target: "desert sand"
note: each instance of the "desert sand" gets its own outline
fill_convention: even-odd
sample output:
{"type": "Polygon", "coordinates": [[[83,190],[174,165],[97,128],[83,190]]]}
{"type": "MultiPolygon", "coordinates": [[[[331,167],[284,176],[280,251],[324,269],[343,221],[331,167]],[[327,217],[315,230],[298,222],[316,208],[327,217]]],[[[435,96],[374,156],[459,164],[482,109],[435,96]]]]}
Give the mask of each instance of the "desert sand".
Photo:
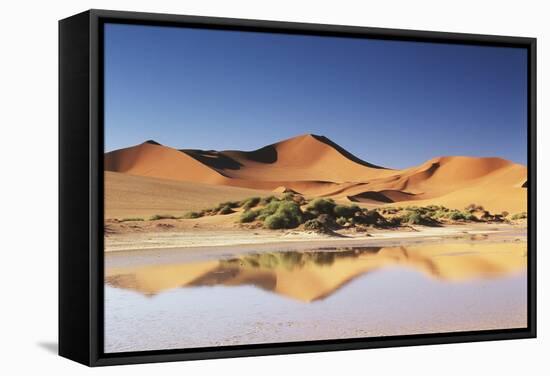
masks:
{"type": "Polygon", "coordinates": [[[114,252],[135,250],[164,249],[196,249],[207,251],[217,247],[233,246],[241,249],[256,248],[261,245],[263,249],[279,249],[286,244],[296,248],[337,244],[344,246],[362,245],[371,246],[396,245],[406,241],[428,242],[459,239],[474,240],[484,238],[490,234],[497,234],[510,240],[525,240],[526,227],[525,223],[512,224],[482,223],[466,223],[434,227],[420,226],[412,226],[389,229],[379,229],[371,228],[368,232],[358,232],[354,229],[340,229],[329,235],[315,232],[295,229],[278,230],[244,227],[237,223],[240,213],[236,212],[225,216],[211,216],[194,219],[170,219],[121,222],[117,220],[107,220],[105,225],[104,252],[114,252]]]}
{"type": "Polygon", "coordinates": [[[186,211],[199,210],[216,205],[221,202],[232,200],[241,200],[253,196],[260,196],[265,195],[265,191],[243,188],[184,181],[171,180],[112,172],[105,172],[105,219],[138,217],[147,218],[156,214],[180,215],[186,211]]]}
{"type": "Polygon", "coordinates": [[[163,179],[175,183],[160,184],[151,205],[159,204],[158,210],[171,211],[195,210],[194,202],[210,200],[207,196],[238,199],[243,197],[243,188],[255,191],[256,195],[265,195],[290,189],[306,196],[325,197],[368,205],[442,205],[455,209],[462,209],[473,202],[495,213],[505,211],[515,213],[527,211],[527,167],[494,156],[487,158],[459,156],[436,157],[420,165],[400,170],[377,166],[361,160],[325,137],[307,134],[266,146],[254,151],[212,151],[184,149],[180,150],[149,141],[131,147],[110,152],[105,155],[107,211],[112,216],[134,213],[132,202],[139,205],[140,197],[148,197],[155,188],[152,180],[139,182],[129,176],[163,179]],[[204,186],[177,186],[176,182],[182,182],[208,185],[211,189],[205,189],[204,197],[192,196],[190,192],[199,193],[204,186]],[[135,183],[145,188],[132,191],[133,196],[124,197],[135,183]],[[123,173],[123,177],[108,172],[123,173]],[[217,192],[213,187],[224,188],[217,192]],[[117,182],[110,185],[109,180],[117,182]]]}

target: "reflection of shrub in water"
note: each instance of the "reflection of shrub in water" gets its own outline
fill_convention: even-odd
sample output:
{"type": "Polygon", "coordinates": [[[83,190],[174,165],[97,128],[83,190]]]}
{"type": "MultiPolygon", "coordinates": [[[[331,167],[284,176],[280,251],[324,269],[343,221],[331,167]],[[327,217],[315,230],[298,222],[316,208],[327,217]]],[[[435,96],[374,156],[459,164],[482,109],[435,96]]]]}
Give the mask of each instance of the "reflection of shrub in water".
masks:
{"type": "Polygon", "coordinates": [[[246,255],[240,258],[236,258],[225,260],[220,260],[221,266],[233,267],[237,266],[244,267],[272,269],[280,268],[284,268],[288,270],[293,270],[297,268],[302,268],[310,262],[319,266],[330,266],[339,258],[357,257],[361,253],[354,250],[346,250],[342,252],[302,252],[294,251],[271,253],[262,253],[246,255]]]}
{"type": "Polygon", "coordinates": [[[325,266],[331,265],[334,263],[337,254],[333,252],[319,252],[314,255],[314,257],[313,261],[318,265],[325,266]]]}

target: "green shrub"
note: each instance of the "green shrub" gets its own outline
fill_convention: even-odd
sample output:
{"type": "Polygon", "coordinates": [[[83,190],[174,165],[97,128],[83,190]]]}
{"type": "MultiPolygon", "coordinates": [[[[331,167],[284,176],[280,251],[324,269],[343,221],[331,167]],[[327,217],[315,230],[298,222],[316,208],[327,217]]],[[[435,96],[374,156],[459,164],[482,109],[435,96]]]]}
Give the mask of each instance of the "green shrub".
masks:
{"type": "Polygon", "coordinates": [[[335,216],[339,217],[343,217],[347,218],[352,217],[356,214],[355,213],[360,211],[361,209],[356,205],[349,206],[343,205],[335,205],[333,209],[335,216]]]}
{"type": "Polygon", "coordinates": [[[259,211],[253,210],[246,210],[241,214],[240,221],[242,223],[246,223],[253,222],[257,217],[259,213],[259,211]]]}
{"type": "Polygon", "coordinates": [[[389,218],[387,221],[387,226],[392,227],[396,227],[401,225],[402,223],[402,218],[397,216],[395,217],[389,218]]]}
{"type": "Polygon", "coordinates": [[[225,215],[229,214],[234,213],[233,209],[228,205],[226,205],[219,210],[219,214],[224,215],[225,215]]]}
{"type": "Polygon", "coordinates": [[[448,211],[447,211],[440,209],[433,213],[432,218],[435,218],[433,219],[438,220],[444,218],[448,218],[448,211]]]}
{"type": "Polygon", "coordinates": [[[426,208],[429,212],[430,211],[435,212],[442,209],[443,207],[436,205],[430,205],[426,206],[426,208]]]}
{"type": "Polygon", "coordinates": [[[192,211],[185,213],[183,216],[184,219],[192,219],[201,217],[204,214],[197,212],[192,211]]]}
{"type": "Polygon", "coordinates": [[[256,206],[260,203],[261,199],[260,197],[251,197],[240,202],[240,206],[241,206],[246,210],[250,209],[256,206]]]}
{"type": "Polygon", "coordinates": [[[476,217],[471,213],[467,211],[461,212],[457,210],[456,210],[449,212],[448,218],[455,221],[472,221],[477,220],[477,217],[476,217]]]}
{"type": "Polygon", "coordinates": [[[261,199],[259,203],[259,204],[263,206],[267,205],[273,201],[279,201],[279,199],[277,197],[273,196],[270,196],[262,198],[261,199]]]}
{"type": "Polygon", "coordinates": [[[354,217],[354,221],[357,223],[362,224],[375,226],[382,227],[388,226],[388,221],[379,213],[375,210],[370,210],[366,209],[354,217]]]}
{"type": "Polygon", "coordinates": [[[407,219],[407,223],[412,224],[422,225],[425,221],[425,219],[423,215],[417,212],[412,212],[408,215],[407,219]]]}
{"type": "Polygon", "coordinates": [[[264,215],[270,215],[275,213],[278,209],[282,202],[277,200],[273,200],[262,209],[261,210],[261,214],[264,215]]]}
{"type": "Polygon", "coordinates": [[[274,213],[268,213],[261,211],[260,211],[256,218],[257,219],[261,221],[263,221],[269,216],[273,214],[274,213]]]}
{"type": "Polygon", "coordinates": [[[425,210],[425,208],[414,208],[416,209],[406,211],[400,218],[400,222],[403,223],[420,225],[431,226],[436,226],[439,222],[434,218],[436,213],[429,211],[425,210]]]}
{"type": "Polygon", "coordinates": [[[334,201],[331,199],[316,198],[307,205],[306,210],[316,215],[323,214],[334,215],[334,209],[336,205],[334,201]]]}
{"type": "Polygon", "coordinates": [[[501,214],[502,217],[507,217],[510,213],[507,211],[502,211],[501,214]]]}
{"type": "Polygon", "coordinates": [[[527,212],[522,212],[520,213],[515,214],[510,218],[513,220],[526,219],[527,217],[527,212]]]}
{"type": "Polygon", "coordinates": [[[237,208],[240,206],[240,202],[238,201],[226,201],[228,202],[223,202],[219,204],[218,204],[217,208],[218,210],[222,210],[223,208],[228,207],[231,209],[233,208],[237,208]]]}
{"type": "Polygon", "coordinates": [[[158,215],[158,214],[150,217],[150,219],[151,221],[167,219],[178,219],[178,218],[172,215],[158,215]]]}
{"type": "Polygon", "coordinates": [[[304,224],[304,229],[309,231],[322,232],[320,233],[328,232],[329,230],[327,226],[323,223],[317,219],[309,219],[311,220],[307,220],[304,224]]]}
{"type": "Polygon", "coordinates": [[[124,218],[119,221],[123,222],[138,221],[144,221],[144,219],[142,218],[135,218],[131,217],[133,218],[124,218]]]}
{"type": "Polygon", "coordinates": [[[284,216],[279,214],[273,214],[266,217],[264,222],[266,227],[270,229],[280,229],[287,228],[287,224],[286,220],[284,216]]]}
{"type": "Polygon", "coordinates": [[[484,211],[484,207],[480,205],[473,204],[469,204],[471,205],[466,206],[464,210],[471,213],[474,212],[478,211],[480,212],[484,211]]]}
{"type": "Polygon", "coordinates": [[[279,203],[278,202],[278,206],[274,213],[270,215],[265,218],[265,226],[270,229],[293,228],[299,226],[302,222],[303,217],[300,208],[296,203],[287,201],[283,201],[279,203]]]}

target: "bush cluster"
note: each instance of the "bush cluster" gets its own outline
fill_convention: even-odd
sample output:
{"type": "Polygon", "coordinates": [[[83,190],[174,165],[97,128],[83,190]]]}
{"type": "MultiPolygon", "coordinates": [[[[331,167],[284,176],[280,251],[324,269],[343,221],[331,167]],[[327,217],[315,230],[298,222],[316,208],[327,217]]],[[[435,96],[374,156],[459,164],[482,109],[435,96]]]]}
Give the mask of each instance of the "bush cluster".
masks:
{"type": "Polygon", "coordinates": [[[219,214],[224,215],[230,214],[235,212],[232,208],[232,206],[228,205],[224,205],[218,212],[219,214]]]}
{"type": "Polygon", "coordinates": [[[254,221],[257,217],[259,213],[259,210],[246,210],[241,214],[240,219],[239,221],[242,223],[249,223],[254,221]]]}
{"type": "MultiPolygon", "coordinates": [[[[371,210],[362,208],[355,204],[349,205],[337,204],[333,199],[319,198],[308,200],[296,192],[287,192],[279,198],[275,196],[261,197],[252,197],[239,201],[231,201],[223,202],[215,207],[199,211],[191,211],[186,213],[181,217],[176,217],[169,215],[154,215],[151,220],[184,218],[189,219],[197,218],[208,215],[227,215],[235,212],[238,207],[243,209],[238,221],[242,223],[260,222],[265,227],[271,229],[290,229],[303,225],[304,229],[319,232],[327,232],[344,227],[356,227],[364,231],[367,226],[382,227],[395,227],[409,224],[429,226],[437,226],[446,221],[503,221],[509,215],[508,211],[493,215],[487,211],[480,205],[470,204],[463,210],[450,209],[440,205],[396,207],[383,207],[371,210]]],[[[512,216],[512,220],[527,218],[527,213],[519,213],[512,216]]],[[[140,218],[127,218],[122,221],[141,220],[140,218]]]]}
{"type": "Polygon", "coordinates": [[[124,218],[120,220],[120,222],[124,222],[139,221],[144,221],[144,219],[142,218],[136,218],[133,217],[129,218],[124,218]]]}
{"type": "Polygon", "coordinates": [[[293,228],[297,227],[302,223],[303,219],[303,214],[298,204],[288,201],[279,201],[276,210],[271,214],[266,217],[264,222],[266,227],[272,229],[276,229],[293,228]]]}
{"type": "Polygon", "coordinates": [[[177,217],[172,215],[160,215],[159,214],[151,216],[149,220],[153,221],[157,220],[170,219],[178,219],[181,217],[177,217]]]}
{"type": "Polygon", "coordinates": [[[247,210],[257,206],[260,202],[261,198],[259,197],[251,197],[240,202],[240,206],[244,209],[247,210]]]}
{"type": "Polygon", "coordinates": [[[191,211],[186,213],[183,216],[184,219],[193,219],[201,217],[203,214],[199,212],[191,211]]]}
{"type": "Polygon", "coordinates": [[[318,198],[313,200],[306,206],[306,210],[311,216],[316,217],[321,214],[334,215],[334,209],[336,205],[334,200],[330,199],[318,198]]]}
{"type": "Polygon", "coordinates": [[[512,215],[511,219],[514,220],[526,219],[527,217],[527,212],[523,212],[519,213],[512,215]]]}

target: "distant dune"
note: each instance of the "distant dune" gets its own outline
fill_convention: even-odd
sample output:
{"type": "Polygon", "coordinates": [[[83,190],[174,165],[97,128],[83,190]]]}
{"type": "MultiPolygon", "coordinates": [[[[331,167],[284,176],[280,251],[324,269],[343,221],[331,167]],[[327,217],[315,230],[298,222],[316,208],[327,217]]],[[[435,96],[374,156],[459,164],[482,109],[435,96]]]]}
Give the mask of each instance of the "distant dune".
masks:
{"type": "Polygon", "coordinates": [[[148,141],[140,145],[105,153],[105,170],[131,175],[203,184],[231,189],[244,188],[263,193],[293,191],[309,196],[320,196],[360,203],[379,205],[438,204],[460,209],[471,203],[481,205],[493,212],[508,211],[512,213],[526,211],[527,195],[527,167],[499,158],[482,158],[458,156],[436,157],[418,166],[400,170],[396,170],[373,165],[358,158],[325,137],[306,134],[266,146],[254,151],[212,151],[185,149],[179,150],[148,141]]]}

